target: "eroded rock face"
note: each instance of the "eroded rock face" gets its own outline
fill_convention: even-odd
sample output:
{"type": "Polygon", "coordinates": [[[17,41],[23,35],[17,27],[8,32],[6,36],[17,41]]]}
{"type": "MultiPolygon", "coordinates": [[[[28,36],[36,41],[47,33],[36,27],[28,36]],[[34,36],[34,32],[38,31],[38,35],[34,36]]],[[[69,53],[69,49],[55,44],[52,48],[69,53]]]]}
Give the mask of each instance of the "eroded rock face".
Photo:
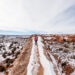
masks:
{"type": "Polygon", "coordinates": [[[51,41],[54,42],[52,41],[63,42],[75,42],[75,35],[50,35],[46,36],[45,35],[41,36],[45,38],[43,39],[46,41],[51,41]]]}

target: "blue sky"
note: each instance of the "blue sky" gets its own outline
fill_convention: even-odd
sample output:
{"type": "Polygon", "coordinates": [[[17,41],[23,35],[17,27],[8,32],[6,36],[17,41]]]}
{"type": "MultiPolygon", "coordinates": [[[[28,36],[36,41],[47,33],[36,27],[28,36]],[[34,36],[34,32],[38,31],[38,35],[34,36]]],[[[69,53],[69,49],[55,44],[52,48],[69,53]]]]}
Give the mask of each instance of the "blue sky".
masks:
{"type": "Polygon", "coordinates": [[[47,34],[55,33],[53,34],[58,33],[75,33],[75,0],[7,0],[9,1],[5,0],[0,0],[0,34],[17,35],[31,34],[38,33],[49,33],[47,34]]]}

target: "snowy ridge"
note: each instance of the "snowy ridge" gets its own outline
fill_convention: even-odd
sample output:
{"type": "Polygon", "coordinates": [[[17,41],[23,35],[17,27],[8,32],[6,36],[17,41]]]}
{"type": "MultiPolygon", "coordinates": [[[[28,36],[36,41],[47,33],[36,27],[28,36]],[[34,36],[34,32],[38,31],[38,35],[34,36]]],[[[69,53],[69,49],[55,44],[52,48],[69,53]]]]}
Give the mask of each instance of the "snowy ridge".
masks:
{"type": "Polygon", "coordinates": [[[40,62],[42,66],[44,69],[44,75],[56,75],[53,68],[53,64],[50,62],[49,61],[44,54],[43,47],[44,46],[42,42],[42,38],[40,36],[38,39],[38,45],[40,58],[40,62]]]}
{"type": "Polygon", "coordinates": [[[35,44],[34,43],[35,43],[33,39],[33,44],[33,45],[31,54],[29,62],[27,69],[27,75],[37,75],[39,65],[38,62],[38,57],[36,55],[36,49],[37,51],[35,44]],[[34,68],[34,73],[33,71],[34,68]]]}

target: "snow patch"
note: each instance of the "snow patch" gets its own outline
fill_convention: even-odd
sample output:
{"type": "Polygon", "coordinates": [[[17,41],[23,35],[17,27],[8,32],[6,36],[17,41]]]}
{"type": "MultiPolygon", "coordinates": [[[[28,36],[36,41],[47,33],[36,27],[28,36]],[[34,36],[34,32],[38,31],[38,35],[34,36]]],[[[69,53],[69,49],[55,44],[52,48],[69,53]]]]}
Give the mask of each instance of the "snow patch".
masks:
{"type": "Polygon", "coordinates": [[[4,72],[0,72],[0,75],[5,75],[4,72]]]}
{"type": "Polygon", "coordinates": [[[36,47],[37,48],[35,45],[34,39],[33,41],[33,45],[31,54],[29,62],[27,69],[27,75],[37,75],[38,69],[38,68],[40,65],[38,63],[38,58],[36,54],[36,49],[37,51],[36,47]],[[32,70],[34,69],[34,71],[32,70]],[[32,72],[33,71],[33,74],[32,72]]]}
{"type": "Polygon", "coordinates": [[[75,75],[75,70],[72,74],[71,72],[71,75],[75,75]]]}
{"type": "Polygon", "coordinates": [[[43,48],[44,46],[42,42],[42,38],[40,36],[38,39],[38,46],[40,58],[41,65],[43,66],[44,70],[44,75],[56,75],[54,71],[53,64],[50,62],[48,60],[44,54],[43,48]]]}
{"type": "Polygon", "coordinates": [[[0,63],[5,60],[2,56],[1,54],[0,57],[0,63]]]}
{"type": "Polygon", "coordinates": [[[53,62],[57,67],[57,68],[59,75],[61,75],[61,73],[59,69],[58,68],[57,63],[54,57],[50,54],[50,56],[53,62]]]}

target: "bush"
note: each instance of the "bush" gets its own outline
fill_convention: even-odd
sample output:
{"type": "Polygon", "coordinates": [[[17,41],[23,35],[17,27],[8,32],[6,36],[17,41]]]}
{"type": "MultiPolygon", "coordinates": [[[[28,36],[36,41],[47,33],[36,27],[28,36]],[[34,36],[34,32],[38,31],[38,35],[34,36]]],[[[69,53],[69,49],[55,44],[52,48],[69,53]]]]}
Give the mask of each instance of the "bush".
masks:
{"type": "Polygon", "coordinates": [[[64,67],[68,64],[65,62],[64,62],[60,65],[63,67],[64,67]]]}
{"type": "Polygon", "coordinates": [[[75,59],[75,55],[74,55],[70,57],[73,59],[75,59]]]}
{"type": "Polygon", "coordinates": [[[0,49],[1,48],[4,46],[0,45],[0,49]]]}
{"type": "Polygon", "coordinates": [[[16,59],[17,57],[20,53],[20,51],[18,51],[15,56],[16,59]]]}
{"type": "Polygon", "coordinates": [[[16,49],[16,47],[13,47],[12,52],[13,55],[16,49]]]}
{"type": "Polygon", "coordinates": [[[3,50],[6,50],[4,46],[3,50]]]}
{"type": "Polygon", "coordinates": [[[0,67],[0,72],[2,72],[6,70],[5,67],[1,66],[0,67]]]}
{"type": "Polygon", "coordinates": [[[1,55],[5,58],[6,58],[7,54],[7,52],[5,52],[1,55]]]}
{"type": "Polygon", "coordinates": [[[8,67],[13,63],[13,59],[8,58],[6,59],[7,67],[8,67]]]}
{"type": "Polygon", "coordinates": [[[12,53],[8,53],[8,56],[12,55],[10,54],[12,53]]]}
{"type": "Polygon", "coordinates": [[[64,53],[68,53],[69,52],[66,48],[64,51],[64,53]]]}
{"type": "Polygon", "coordinates": [[[59,48],[59,51],[62,51],[63,49],[64,48],[59,48]]]}
{"type": "Polygon", "coordinates": [[[69,48],[68,44],[64,44],[65,49],[66,48],[69,48]]]}
{"type": "Polygon", "coordinates": [[[19,42],[16,41],[12,43],[16,44],[19,42]]]}
{"type": "Polygon", "coordinates": [[[9,49],[11,49],[13,45],[13,42],[12,42],[9,47],[9,49]]]}

